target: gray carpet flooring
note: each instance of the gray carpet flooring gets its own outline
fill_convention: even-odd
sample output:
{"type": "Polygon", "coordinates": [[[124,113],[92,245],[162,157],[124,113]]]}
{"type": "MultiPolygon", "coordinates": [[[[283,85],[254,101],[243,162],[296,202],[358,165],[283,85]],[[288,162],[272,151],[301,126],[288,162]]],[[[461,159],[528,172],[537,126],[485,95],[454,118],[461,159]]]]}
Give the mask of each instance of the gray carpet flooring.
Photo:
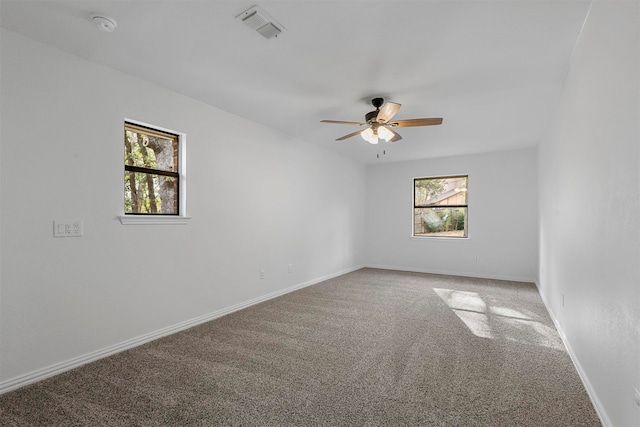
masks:
{"type": "Polygon", "coordinates": [[[370,269],[363,269],[297,291],[0,396],[0,426],[312,426],[597,426],[601,425],[575,369],[533,284],[370,269]]]}

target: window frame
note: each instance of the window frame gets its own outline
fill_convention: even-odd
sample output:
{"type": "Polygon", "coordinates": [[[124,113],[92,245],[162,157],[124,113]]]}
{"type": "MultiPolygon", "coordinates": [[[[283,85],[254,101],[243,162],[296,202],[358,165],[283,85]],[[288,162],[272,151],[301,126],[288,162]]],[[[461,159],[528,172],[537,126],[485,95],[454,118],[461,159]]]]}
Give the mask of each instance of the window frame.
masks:
{"type": "Polygon", "coordinates": [[[416,195],[415,191],[416,187],[416,181],[422,180],[460,178],[466,178],[467,182],[466,188],[468,192],[469,182],[469,173],[460,173],[458,174],[428,176],[414,177],[412,180],[412,194],[411,225],[412,230],[411,235],[412,238],[421,239],[425,238],[430,239],[442,239],[464,241],[470,239],[469,226],[469,205],[468,194],[466,198],[466,204],[462,205],[432,205],[428,206],[416,205],[416,195]],[[465,236],[443,236],[423,234],[416,234],[415,225],[415,213],[416,209],[423,209],[427,208],[466,208],[465,219],[465,236]]]}
{"type": "Polygon", "coordinates": [[[191,218],[187,216],[186,193],[186,135],[185,133],[162,127],[131,119],[124,118],[122,130],[126,131],[128,125],[134,128],[139,128],[151,134],[167,138],[165,134],[176,137],[177,141],[177,168],[177,172],[172,172],[128,165],[124,165],[123,173],[128,170],[135,172],[149,173],[168,176],[175,176],[177,179],[177,214],[126,213],[124,211],[124,204],[125,196],[123,187],[121,213],[119,216],[120,222],[125,225],[140,224],[144,225],[147,224],[157,225],[168,224],[187,224],[191,218]]]}

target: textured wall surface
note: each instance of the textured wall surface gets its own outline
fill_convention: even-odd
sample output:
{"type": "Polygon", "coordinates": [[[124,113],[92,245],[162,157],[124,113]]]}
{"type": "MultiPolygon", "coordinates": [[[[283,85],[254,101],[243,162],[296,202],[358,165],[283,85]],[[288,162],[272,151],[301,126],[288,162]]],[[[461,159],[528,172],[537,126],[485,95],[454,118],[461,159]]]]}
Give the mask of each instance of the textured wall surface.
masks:
{"type": "Polygon", "coordinates": [[[640,389],[640,236],[638,220],[640,216],[639,140],[640,95],[639,86],[640,65],[639,2],[594,2],[578,44],[564,85],[555,119],[539,148],[540,184],[540,289],[549,308],[564,334],[605,422],[615,426],[640,425],[640,412],[634,401],[634,389],[640,389]]]}

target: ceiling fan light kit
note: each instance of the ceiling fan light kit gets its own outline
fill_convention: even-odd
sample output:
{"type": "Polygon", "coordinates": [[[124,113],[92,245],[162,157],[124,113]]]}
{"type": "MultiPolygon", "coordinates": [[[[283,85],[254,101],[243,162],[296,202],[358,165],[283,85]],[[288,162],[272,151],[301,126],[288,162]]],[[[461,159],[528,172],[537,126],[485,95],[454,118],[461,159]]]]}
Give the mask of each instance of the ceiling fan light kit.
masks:
{"type": "Polygon", "coordinates": [[[392,132],[384,126],[380,125],[376,126],[375,124],[371,127],[369,127],[362,131],[360,134],[362,138],[371,144],[378,144],[380,140],[385,140],[383,141],[388,142],[395,136],[392,132]]]}
{"type": "Polygon", "coordinates": [[[370,112],[365,115],[365,122],[355,122],[331,120],[322,120],[323,123],[342,124],[360,126],[368,126],[366,129],[348,134],[336,139],[336,141],[341,141],[360,134],[362,138],[371,144],[378,144],[381,139],[387,142],[396,142],[403,138],[391,128],[400,127],[409,127],[439,125],[442,124],[443,118],[421,118],[390,121],[399,111],[401,104],[390,102],[384,103],[383,98],[372,98],[372,105],[377,109],[370,112]]]}
{"type": "Polygon", "coordinates": [[[363,131],[360,134],[363,139],[371,144],[378,144],[378,135],[374,134],[374,133],[372,128],[368,128],[363,131]]]}
{"type": "Polygon", "coordinates": [[[380,126],[378,129],[378,137],[386,142],[389,142],[393,137],[394,136],[392,132],[384,126],[380,126]]]}

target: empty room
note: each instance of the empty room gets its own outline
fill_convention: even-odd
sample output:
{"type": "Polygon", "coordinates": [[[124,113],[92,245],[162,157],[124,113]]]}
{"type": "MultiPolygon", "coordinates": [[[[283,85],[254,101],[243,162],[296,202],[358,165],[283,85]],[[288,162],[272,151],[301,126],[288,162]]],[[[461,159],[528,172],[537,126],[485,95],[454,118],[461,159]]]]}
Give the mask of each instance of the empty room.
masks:
{"type": "Polygon", "coordinates": [[[0,426],[232,426],[640,426],[640,2],[635,0],[412,1],[66,0],[0,0],[0,426]]]}

